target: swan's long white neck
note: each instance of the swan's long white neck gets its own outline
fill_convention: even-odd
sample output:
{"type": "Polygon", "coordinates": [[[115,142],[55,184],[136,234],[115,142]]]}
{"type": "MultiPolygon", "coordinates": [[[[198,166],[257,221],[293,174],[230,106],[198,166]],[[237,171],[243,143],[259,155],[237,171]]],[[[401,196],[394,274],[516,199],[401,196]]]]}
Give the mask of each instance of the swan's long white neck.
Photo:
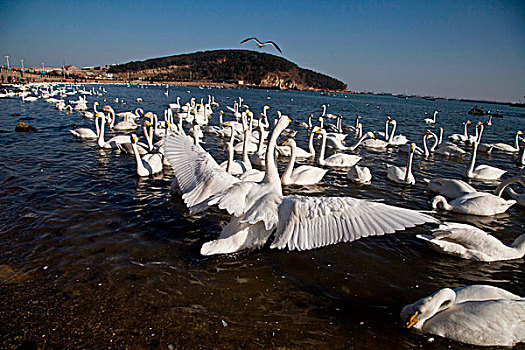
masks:
{"type": "Polygon", "coordinates": [[[315,132],[314,133],[313,128],[310,133],[308,144],[309,149],[309,153],[312,153],[310,154],[315,155],[315,149],[313,144],[313,140],[315,132]]]}
{"type": "MultiPolygon", "coordinates": [[[[409,178],[412,174],[412,169],[411,171],[413,161],[414,153],[414,147],[411,146],[406,169],[405,174],[404,182],[407,183],[409,178]]],[[[426,145],[426,142],[425,143],[426,145]]]]}
{"type": "Polygon", "coordinates": [[[393,125],[391,134],[390,135],[388,138],[388,142],[392,142],[395,132],[397,126],[397,122],[395,120],[391,120],[392,125],[393,125]]]}
{"type": "Polygon", "coordinates": [[[389,141],[389,127],[390,119],[386,119],[385,126],[385,140],[388,141],[389,141]]]}
{"type": "Polygon", "coordinates": [[[98,146],[101,148],[103,148],[105,144],[104,137],[104,132],[106,120],[105,122],[106,117],[103,114],[102,117],[99,118],[100,120],[99,136],[97,142],[98,146]]]}
{"type": "Polygon", "coordinates": [[[372,136],[368,133],[367,133],[363,135],[357,140],[357,141],[354,145],[347,148],[348,150],[352,150],[352,151],[356,149],[366,138],[372,136]]]}
{"type": "Polygon", "coordinates": [[[518,176],[516,177],[510,178],[502,182],[494,191],[495,195],[500,196],[505,189],[505,188],[514,183],[519,183],[524,186],[525,186],[525,176],[518,176]]]}
{"type": "Polygon", "coordinates": [[[515,138],[514,147],[514,148],[519,150],[519,140],[520,132],[519,130],[516,134],[515,138]]]}
{"type": "Polygon", "coordinates": [[[278,138],[280,134],[289,124],[288,117],[283,117],[287,119],[284,119],[281,117],[273,130],[272,134],[268,143],[265,159],[266,168],[265,169],[265,174],[264,178],[262,182],[268,184],[273,184],[279,186],[274,189],[277,190],[280,195],[282,195],[282,190],[279,176],[275,159],[275,149],[278,138]]]}
{"type": "Polygon", "coordinates": [[[471,159],[469,166],[465,174],[465,175],[467,178],[471,178],[472,177],[475,164],[476,160],[478,145],[479,145],[477,141],[475,141],[473,145],[473,147],[471,159]]]}
{"type": "Polygon", "coordinates": [[[259,140],[257,152],[260,153],[262,152],[264,144],[264,138],[265,140],[264,133],[264,126],[262,122],[262,117],[259,121],[259,140]]]}
{"type": "Polygon", "coordinates": [[[281,183],[285,184],[288,183],[291,177],[293,170],[296,158],[296,147],[295,142],[291,141],[288,142],[291,152],[291,154],[289,162],[286,168],[281,177],[281,183]]]}
{"type": "Polygon", "coordinates": [[[425,133],[423,137],[424,154],[425,157],[428,157],[430,154],[427,144],[427,141],[428,133],[425,133]]]}
{"type": "Polygon", "coordinates": [[[321,137],[322,137],[320,153],[319,154],[318,163],[321,165],[325,165],[325,161],[324,156],[325,158],[326,139],[326,131],[323,129],[321,129],[321,137]]]}
{"type": "Polygon", "coordinates": [[[147,173],[147,171],[144,166],[137,147],[136,142],[132,141],[131,144],[133,149],[136,162],[137,174],[141,175],[145,173],[147,173]]]}

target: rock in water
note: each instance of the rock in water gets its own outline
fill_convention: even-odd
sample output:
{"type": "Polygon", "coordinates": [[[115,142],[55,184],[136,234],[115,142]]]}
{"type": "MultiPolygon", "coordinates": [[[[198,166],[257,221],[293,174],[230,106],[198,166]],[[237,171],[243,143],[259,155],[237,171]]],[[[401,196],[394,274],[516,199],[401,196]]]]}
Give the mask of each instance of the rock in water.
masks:
{"type": "Polygon", "coordinates": [[[18,123],[15,128],[15,131],[18,132],[28,132],[37,131],[37,128],[30,125],[26,123],[21,119],[18,122],[18,123]]]}

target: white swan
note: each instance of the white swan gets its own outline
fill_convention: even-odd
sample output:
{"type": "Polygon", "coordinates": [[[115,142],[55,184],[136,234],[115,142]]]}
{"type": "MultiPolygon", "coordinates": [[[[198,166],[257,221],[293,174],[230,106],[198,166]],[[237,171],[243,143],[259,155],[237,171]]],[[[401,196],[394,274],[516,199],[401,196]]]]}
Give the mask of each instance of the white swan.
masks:
{"type": "Polygon", "coordinates": [[[193,215],[215,204],[232,215],[230,222],[223,228],[219,239],[204,244],[201,249],[201,254],[205,255],[231,253],[248,248],[256,248],[265,244],[271,234],[275,232],[274,238],[271,248],[298,250],[312,249],[340,242],[349,242],[363,237],[390,233],[427,222],[437,222],[434,218],[426,214],[407,209],[390,206],[378,202],[362,200],[349,197],[323,197],[283,196],[274,154],[277,140],[281,132],[291,123],[288,117],[282,116],[277,123],[272,133],[267,147],[265,177],[261,182],[242,182],[222,170],[209,154],[200,147],[192,144],[185,138],[178,135],[169,135],[166,144],[166,154],[183,194],[182,198],[193,215]]]}
{"type": "Polygon", "coordinates": [[[400,316],[407,328],[413,327],[421,331],[464,343],[481,346],[512,346],[521,342],[525,342],[525,299],[499,288],[486,285],[472,285],[454,289],[444,288],[427,297],[421,299],[412,304],[405,306],[401,311],[400,316]]]}
{"type": "Polygon", "coordinates": [[[477,192],[477,190],[467,183],[461,180],[456,179],[440,178],[436,178],[438,179],[426,180],[431,190],[440,194],[446,197],[453,199],[457,198],[469,193],[477,192]]]}
{"type": "Polygon", "coordinates": [[[467,142],[469,139],[467,128],[468,126],[469,125],[473,123],[469,120],[467,122],[463,123],[464,129],[464,133],[462,134],[452,134],[448,137],[453,141],[458,141],[467,142]]]}
{"type": "Polygon", "coordinates": [[[359,184],[370,184],[371,182],[372,176],[369,168],[367,167],[361,167],[357,165],[355,165],[349,169],[347,173],[347,177],[351,182],[359,184]]]}
{"type": "Polygon", "coordinates": [[[333,168],[348,168],[353,166],[363,158],[357,155],[353,155],[341,153],[336,153],[325,159],[326,139],[326,130],[320,128],[320,132],[322,137],[322,141],[321,148],[318,160],[318,165],[325,166],[333,168]]]}
{"type": "Polygon", "coordinates": [[[520,194],[516,193],[513,189],[508,186],[514,183],[519,183],[523,186],[525,186],[525,176],[523,175],[510,178],[502,182],[495,190],[495,195],[500,196],[501,198],[502,192],[506,189],[512,199],[516,200],[518,205],[525,206],[525,192],[520,194]]]}
{"type": "Polygon", "coordinates": [[[316,184],[321,181],[325,174],[327,173],[328,169],[321,168],[307,165],[303,165],[298,167],[294,169],[294,167],[296,156],[296,144],[294,139],[289,139],[284,142],[289,145],[291,149],[291,157],[288,164],[281,177],[281,185],[312,185],[316,184]]]}
{"type": "Polygon", "coordinates": [[[474,141],[472,148],[472,154],[469,167],[465,170],[464,177],[471,179],[490,181],[498,180],[501,176],[507,172],[507,171],[488,165],[478,165],[475,169],[474,166],[476,161],[477,149],[479,144],[478,141],[474,141]]]}
{"type": "Polygon", "coordinates": [[[520,150],[519,143],[519,139],[522,134],[523,136],[523,131],[517,131],[515,138],[515,140],[514,145],[510,145],[505,143],[497,143],[489,144],[486,146],[492,147],[492,152],[497,151],[497,152],[508,153],[518,153],[520,150]]]}
{"type": "MultiPolygon", "coordinates": [[[[95,133],[92,129],[86,128],[78,128],[73,130],[69,130],[74,136],[75,137],[81,139],[97,139],[100,131],[99,128],[98,122],[96,119],[95,122],[96,131],[95,133]]],[[[99,118],[101,117],[96,117],[99,118]]]]}
{"type": "Polygon", "coordinates": [[[383,140],[377,139],[373,133],[372,134],[372,138],[367,139],[362,142],[361,145],[366,148],[371,149],[385,149],[389,146],[388,142],[383,140]]]}
{"type": "Polygon", "coordinates": [[[138,151],[136,143],[138,139],[136,135],[132,134],[131,139],[135,157],[136,161],[136,169],[137,175],[143,177],[159,173],[163,170],[163,163],[162,158],[163,158],[162,154],[158,153],[149,153],[141,157],[138,151]]]}
{"type": "Polygon", "coordinates": [[[396,120],[392,119],[391,118],[390,122],[393,126],[393,127],[388,139],[388,144],[393,146],[406,144],[409,141],[407,137],[401,134],[394,136],[395,134],[397,124],[396,120]]]}
{"type": "Polygon", "coordinates": [[[425,120],[424,120],[426,124],[434,124],[436,123],[436,119],[437,117],[438,111],[435,111],[433,117],[434,118],[425,118],[425,120]]]}
{"type": "MultiPolygon", "coordinates": [[[[118,123],[112,127],[114,130],[121,131],[130,130],[134,130],[138,128],[138,126],[135,122],[131,116],[125,115],[125,120],[118,123]]],[[[107,105],[103,107],[103,111],[108,112],[111,116],[113,122],[111,123],[113,124],[116,117],[115,112],[111,106],[107,105]]]]}
{"type": "MultiPolygon", "coordinates": [[[[228,157],[226,161],[221,163],[220,166],[223,169],[229,174],[234,175],[240,175],[251,169],[252,169],[251,163],[243,158],[243,160],[234,160],[234,148],[233,143],[234,139],[233,132],[230,140],[227,144],[228,157]]],[[[246,156],[247,158],[247,152],[243,152],[243,157],[246,156]]],[[[246,148],[243,149],[246,150],[246,148]]]]}
{"type": "Polygon", "coordinates": [[[525,234],[518,236],[509,247],[493,236],[478,228],[467,224],[455,223],[450,222],[440,225],[438,229],[433,230],[431,235],[422,234],[415,236],[425,241],[434,250],[466,259],[488,262],[523,258],[525,254],[525,234]]]}
{"type": "Polygon", "coordinates": [[[116,149],[118,148],[118,144],[123,143],[129,143],[130,141],[130,137],[126,135],[119,135],[115,136],[109,140],[107,141],[104,140],[106,117],[101,117],[100,120],[99,133],[97,143],[100,148],[111,148],[116,149]]]}
{"type": "Polygon", "coordinates": [[[506,200],[498,196],[484,192],[471,192],[456,198],[448,203],[445,197],[439,195],[434,197],[431,203],[433,208],[445,210],[463,214],[483,216],[491,216],[503,213],[510,207],[517,202],[514,200],[506,200]]]}
{"type": "Polygon", "coordinates": [[[413,142],[410,146],[410,150],[409,153],[406,167],[400,167],[392,165],[387,165],[387,178],[395,182],[405,184],[412,185],[416,182],[414,177],[412,173],[412,165],[416,146],[413,142]]]}
{"type": "MultiPolygon", "coordinates": [[[[296,159],[306,159],[314,157],[316,153],[313,142],[314,135],[322,129],[318,126],[311,129],[309,138],[308,143],[308,151],[298,147],[296,147],[296,159]]],[[[291,157],[291,146],[286,146],[280,145],[282,146],[277,146],[277,150],[280,155],[284,157],[291,157]]]]}

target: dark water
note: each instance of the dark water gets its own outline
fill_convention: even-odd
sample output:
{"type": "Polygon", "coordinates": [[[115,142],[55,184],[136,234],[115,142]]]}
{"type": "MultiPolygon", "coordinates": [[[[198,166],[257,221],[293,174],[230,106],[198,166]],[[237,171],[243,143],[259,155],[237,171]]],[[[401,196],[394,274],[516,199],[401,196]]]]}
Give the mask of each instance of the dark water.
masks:
{"type": "MultiPolygon", "coordinates": [[[[450,257],[431,251],[414,236],[435,226],[427,225],[384,237],[374,237],[305,252],[274,251],[268,248],[219,257],[200,257],[199,250],[202,243],[217,238],[228,216],[216,210],[192,218],[179,196],[170,194],[171,169],[155,177],[138,179],[133,158],[110,150],[99,150],[94,141],[78,141],[67,131],[72,124],[94,127],[78,113],[61,112],[42,100],[24,103],[19,100],[0,100],[0,129],[10,131],[0,134],[0,279],[0,348],[37,345],[43,348],[169,348],[313,348],[471,348],[467,346],[404,329],[398,317],[401,307],[441,288],[483,283],[501,287],[520,295],[525,295],[524,259],[493,263],[478,263],[450,257]],[[38,133],[12,133],[18,120],[13,114],[36,118],[28,122],[39,129],[38,133]]],[[[471,103],[372,96],[321,96],[315,93],[222,89],[170,88],[170,97],[164,96],[165,87],[106,86],[106,96],[88,96],[88,102],[107,100],[118,112],[141,107],[162,116],[164,108],[180,95],[183,102],[212,94],[224,110],[240,95],[257,115],[265,103],[297,120],[306,120],[309,113],[321,113],[321,104],[329,104],[328,112],[345,116],[345,124],[353,124],[356,114],[363,116],[364,130],[384,130],[384,116],[390,115],[398,121],[398,131],[420,144],[421,134],[427,127],[422,120],[439,108],[438,125],[445,127],[445,135],[463,132],[461,123],[470,117],[473,122],[486,118],[467,116],[471,103]],[[116,96],[127,104],[112,102],[116,96]],[[144,102],[135,102],[136,97],[142,97],[144,102]]],[[[370,167],[373,177],[371,186],[355,186],[348,182],[344,171],[330,170],[322,183],[312,188],[285,188],[285,194],[356,196],[360,198],[384,199],[386,203],[429,211],[431,194],[422,178],[447,177],[459,178],[468,161],[438,157],[415,158],[413,170],[417,183],[409,188],[386,181],[386,164],[406,165],[406,155],[393,149],[381,153],[363,149],[361,165],[370,167]]],[[[516,205],[500,216],[485,218],[443,213],[435,214],[439,219],[472,223],[508,243],[525,231],[524,209],[516,205]]],[[[485,129],[484,142],[501,141],[512,144],[516,131],[525,127],[525,110],[501,105],[487,105],[483,108],[501,111],[505,118],[493,120],[493,126],[485,129]]],[[[523,172],[513,164],[515,156],[502,154],[480,155],[477,162],[507,169],[504,179],[523,172]]],[[[224,141],[206,135],[204,146],[220,161],[226,159],[219,147],[224,141]]],[[[480,190],[493,190],[498,183],[471,183],[480,190]]],[[[298,145],[306,148],[307,133],[301,129],[297,135],[298,145]]]]}

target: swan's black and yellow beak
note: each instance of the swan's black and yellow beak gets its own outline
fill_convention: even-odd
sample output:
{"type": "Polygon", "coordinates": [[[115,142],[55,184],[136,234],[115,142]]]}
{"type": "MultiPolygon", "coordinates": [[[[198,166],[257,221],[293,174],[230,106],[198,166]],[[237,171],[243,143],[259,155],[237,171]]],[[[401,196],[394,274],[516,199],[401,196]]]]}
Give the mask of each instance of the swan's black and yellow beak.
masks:
{"type": "Polygon", "coordinates": [[[287,144],[288,140],[287,140],[283,142],[282,145],[283,146],[285,146],[287,144]]]}
{"type": "Polygon", "coordinates": [[[406,328],[410,328],[416,324],[417,324],[418,320],[418,318],[419,312],[415,312],[415,314],[411,316],[411,317],[407,323],[406,324],[406,328]]]}

